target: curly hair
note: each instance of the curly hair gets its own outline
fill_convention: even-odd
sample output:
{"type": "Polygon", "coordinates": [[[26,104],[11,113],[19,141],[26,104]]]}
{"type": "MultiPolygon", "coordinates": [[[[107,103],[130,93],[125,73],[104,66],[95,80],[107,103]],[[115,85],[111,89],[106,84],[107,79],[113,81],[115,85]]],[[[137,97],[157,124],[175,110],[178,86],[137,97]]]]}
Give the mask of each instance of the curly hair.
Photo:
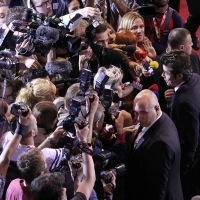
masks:
{"type": "Polygon", "coordinates": [[[56,86],[50,81],[46,79],[38,78],[39,79],[35,79],[28,83],[25,88],[22,88],[19,92],[16,99],[16,103],[22,103],[20,102],[26,103],[31,109],[35,106],[34,105],[41,101],[52,101],[55,96],[56,92],[56,86]]]}
{"type": "Polygon", "coordinates": [[[44,172],[46,168],[45,160],[42,153],[39,149],[35,148],[33,148],[25,152],[20,155],[17,161],[17,166],[23,179],[29,184],[36,178],[42,174],[42,172],[44,172]]]}
{"type": "Polygon", "coordinates": [[[118,28],[118,31],[123,30],[130,30],[132,27],[134,19],[135,21],[137,18],[141,18],[144,23],[144,19],[143,18],[139,13],[135,12],[129,12],[125,14],[122,19],[118,28]]]}
{"type": "Polygon", "coordinates": [[[192,69],[191,64],[190,57],[188,54],[181,50],[173,50],[169,52],[162,55],[160,59],[163,65],[171,69],[169,70],[175,79],[177,74],[182,74],[183,76],[183,81],[185,81],[189,80],[192,75],[192,69]]]}

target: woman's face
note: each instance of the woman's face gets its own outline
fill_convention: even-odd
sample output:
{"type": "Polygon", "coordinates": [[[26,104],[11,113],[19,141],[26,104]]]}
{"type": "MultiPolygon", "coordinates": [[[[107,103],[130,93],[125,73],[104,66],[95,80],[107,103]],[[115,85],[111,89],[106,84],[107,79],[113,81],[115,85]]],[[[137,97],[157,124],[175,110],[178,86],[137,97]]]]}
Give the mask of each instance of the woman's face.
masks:
{"type": "Polygon", "coordinates": [[[80,9],[80,5],[78,1],[76,0],[72,0],[72,1],[70,4],[69,2],[68,9],[69,14],[75,12],[75,11],[80,9]]]}
{"type": "Polygon", "coordinates": [[[123,88],[122,80],[122,76],[115,84],[113,88],[111,89],[115,90],[113,91],[117,93],[119,97],[122,97],[123,91],[122,87],[123,88]]]}
{"type": "Polygon", "coordinates": [[[136,36],[138,40],[138,42],[142,42],[144,39],[144,24],[142,19],[140,18],[138,18],[134,20],[132,25],[131,32],[133,32],[136,36]]]}
{"type": "Polygon", "coordinates": [[[109,36],[108,44],[111,44],[115,42],[116,34],[116,33],[109,28],[107,28],[108,38],[109,36]]]}

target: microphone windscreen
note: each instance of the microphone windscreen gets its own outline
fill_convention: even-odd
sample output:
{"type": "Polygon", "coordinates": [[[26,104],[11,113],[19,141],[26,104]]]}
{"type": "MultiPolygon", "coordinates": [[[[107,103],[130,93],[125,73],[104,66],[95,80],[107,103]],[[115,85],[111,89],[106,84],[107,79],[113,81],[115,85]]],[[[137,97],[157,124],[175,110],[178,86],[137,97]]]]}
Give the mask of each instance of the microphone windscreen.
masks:
{"type": "Polygon", "coordinates": [[[148,53],[141,50],[136,50],[135,53],[135,59],[141,61],[146,58],[147,54],[148,53]]]}
{"type": "Polygon", "coordinates": [[[159,91],[159,88],[157,84],[154,84],[152,85],[147,89],[155,91],[159,91]]]}
{"type": "Polygon", "coordinates": [[[159,67],[159,63],[156,61],[152,61],[151,60],[150,65],[153,69],[157,69],[159,67]]]}
{"type": "Polygon", "coordinates": [[[36,31],[36,38],[41,41],[45,43],[52,44],[56,42],[59,38],[59,30],[58,30],[54,28],[42,25],[38,27],[36,31]]]}
{"type": "Polygon", "coordinates": [[[64,73],[70,74],[68,73],[70,73],[72,69],[72,65],[71,62],[70,62],[66,60],[61,60],[59,61],[55,61],[47,62],[45,66],[46,71],[51,75],[59,74],[64,73]]]}

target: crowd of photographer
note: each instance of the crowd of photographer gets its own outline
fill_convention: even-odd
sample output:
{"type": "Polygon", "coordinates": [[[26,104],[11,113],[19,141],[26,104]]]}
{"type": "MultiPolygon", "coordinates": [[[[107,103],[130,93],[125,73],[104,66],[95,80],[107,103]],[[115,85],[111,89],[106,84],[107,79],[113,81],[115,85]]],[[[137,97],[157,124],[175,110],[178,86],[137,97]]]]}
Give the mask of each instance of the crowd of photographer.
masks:
{"type": "MultiPolygon", "coordinates": [[[[190,199],[195,195],[200,195],[200,186],[189,184],[194,174],[197,178],[199,174],[189,168],[199,162],[196,158],[199,154],[199,144],[193,145],[192,141],[196,136],[196,132],[185,142],[185,129],[180,127],[181,121],[185,126],[183,116],[190,116],[189,111],[185,113],[177,109],[173,116],[168,117],[172,112],[172,103],[176,92],[180,86],[194,79],[196,83],[194,89],[200,85],[200,78],[196,74],[192,75],[191,66],[194,73],[200,73],[200,61],[196,54],[190,52],[192,44],[190,33],[182,27],[182,21],[180,15],[174,10],[168,6],[168,1],[153,0],[148,2],[137,1],[137,5],[130,2],[122,2],[118,0],[97,2],[92,0],[83,1],[79,0],[52,0],[29,0],[19,2],[24,5],[9,8],[4,4],[0,4],[0,112],[0,199],[13,200],[47,200],[59,200],[112,199],[117,200],[142,199],[180,199],[190,199]],[[176,67],[171,78],[167,67],[171,68],[176,67]],[[179,112],[183,114],[178,117],[174,115],[179,112]],[[190,186],[196,188],[192,192],[190,186]],[[190,56],[192,67],[188,60],[190,56]]],[[[194,114],[198,115],[200,110],[198,106],[194,114]]],[[[199,98],[195,95],[196,103],[200,102],[199,98]]],[[[195,127],[196,123],[188,119],[195,127]]],[[[189,108],[188,104],[184,107],[189,108]]]]}

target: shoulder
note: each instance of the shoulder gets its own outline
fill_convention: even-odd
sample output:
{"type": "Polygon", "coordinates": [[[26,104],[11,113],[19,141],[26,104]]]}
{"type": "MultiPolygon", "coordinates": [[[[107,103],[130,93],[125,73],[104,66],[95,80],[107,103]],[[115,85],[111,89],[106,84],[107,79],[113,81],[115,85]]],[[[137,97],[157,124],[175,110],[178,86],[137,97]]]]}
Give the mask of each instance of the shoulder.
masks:
{"type": "Polygon", "coordinates": [[[47,166],[50,171],[54,169],[59,166],[59,165],[61,161],[65,155],[65,153],[64,148],[55,149],[49,148],[45,148],[41,150],[46,160],[47,166]]]}
{"type": "Polygon", "coordinates": [[[183,27],[183,23],[182,19],[180,15],[177,11],[173,10],[172,17],[174,28],[179,28],[183,27]]]}

